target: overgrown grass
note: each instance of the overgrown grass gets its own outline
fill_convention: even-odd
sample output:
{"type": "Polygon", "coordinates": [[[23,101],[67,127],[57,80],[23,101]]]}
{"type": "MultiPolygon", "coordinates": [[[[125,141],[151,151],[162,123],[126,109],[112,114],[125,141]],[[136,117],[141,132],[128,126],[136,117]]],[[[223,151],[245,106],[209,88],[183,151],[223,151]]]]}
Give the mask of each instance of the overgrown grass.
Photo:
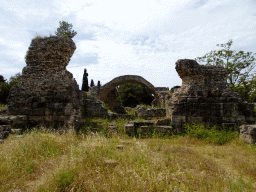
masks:
{"type": "Polygon", "coordinates": [[[208,129],[200,125],[194,124],[187,125],[188,134],[184,135],[178,135],[164,139],[159,139],[156,134],[150,138],[141,139],[128,137],[123,134],[124,123],[128,121],[124,119],[112,120],[95,118],[88,123],[88,127],[101,126],[106,129],[110,123],[116,122],[119,134],[111,137],[107,137],[101,133],[77,135],[73,129],[63,134],[56,132],[51,132],[43,128],[25,133],[22,138],[16,138],[12,134],[0,147],[0,191],[5,191],[17,189],[22,189],[26,191],[178,191],[231,191],[255,191],[256,149],[254,145],[245,144],[239,137],[230,137],[231,133],[208,129]],[[116,148],[119,144],[126,146],[122,149],[116,148]],[[128,141],[125,145],[120,141],[128,141]],[[220,145],[218,141],[225,141],[220,145]]]}
{"type": "MultiPolygon", "coordinates": [[[[36,40],[39,39],[47,38],[47,36],[42,37],[41,35],[36,35],[36,37],[32,38],[36,40]]],[[[50,32],[49,36],[52,37],[53,36],[50,32]]]]}
{"type": "Polygon", "coordinates": [[[5,105],[1,103],[0,104],[0,110],[4,109],[5,105]]]}

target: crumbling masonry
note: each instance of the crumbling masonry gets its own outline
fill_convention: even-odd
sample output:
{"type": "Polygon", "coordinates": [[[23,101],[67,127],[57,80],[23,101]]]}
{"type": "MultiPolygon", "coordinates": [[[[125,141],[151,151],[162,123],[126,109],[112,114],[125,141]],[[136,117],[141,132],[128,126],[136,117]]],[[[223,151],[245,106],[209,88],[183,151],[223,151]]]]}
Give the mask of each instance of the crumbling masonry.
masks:
{"type": "Polygon", "coordinates": [[[227,86],[227,79],[228,71],[224,68],[220,66],[209,66],[199,65],[195,60],[181,59],[176,62],[176,70],[182,80],[182,85],[180,88],[176,89],[167,103],[167,118],[171,118],[173,128],[177,128],[180,133],[182,130],[182,123],[196,121],[196,122],[211,126],[216,125],[228,127],[244,124],[255,124],[254,104],[248,103],[244,103],[241,99],[240,95],[227,86]]]}
{"type": "Polygon", "coordinates": [[[79,117],[80,113],[80,102],[82,91],[80,91],[77,83],[73,78],[73,76],[66,68],[76,48],[75,44],[71,38],[63,37],[54,36],[46,38],[32,40],[26,60],[27,66],[23,68],[21,78],[21,83],[11,88],[7,101],[8,109],[8,113],[11,115],[27,115],[28,120],[37,122],[42,121],[48,123],[52,123],[60,126],[73,123],[75,119],[79,117]]]}

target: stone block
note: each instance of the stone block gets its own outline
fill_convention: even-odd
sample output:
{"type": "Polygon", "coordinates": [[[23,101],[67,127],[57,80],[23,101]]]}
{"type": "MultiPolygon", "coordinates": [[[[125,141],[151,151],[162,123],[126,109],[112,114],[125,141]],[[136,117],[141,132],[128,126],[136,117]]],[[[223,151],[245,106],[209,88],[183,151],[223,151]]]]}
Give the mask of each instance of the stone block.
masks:
{"type": "Polygon", "coordinates": [[[53,115],[56,116],[64,116],[65,115],[65,111],[64,110],[66,109],[61,108],[57,108],[53,111],[53,115]]]}
{"type": "Polygon", "coordinates": [[[157,120],[156,125],[169,125],[171,122],[171,118],[166,118],[168,119],[161,119],[157,120]]]}
{"type": "Polygon", "coordinates": [[[51,115],[46,115],[48,116],[44,116],[44,120],[48,122],[52,122],[53,120],[53,116],[51,115]]]}
{"type": "Polygon", "coordinates": [[[192,122],[196,122],[199,123],[203,122],[203,117],[198,117],[200,116],[196,117],[190,117],[190,121],[192,122]]]}
{"type": "Polygon", "coordinates": [[[212,110],[212,116],[221,117],[223,116],[223,111],[221,110],[212,110]]]}
{"type": "MultiPolygon", "coordinates": [[[[245,116],[241,115],[239,115],[235,118],[236,122],[242,122],[242,123],[246,122],[245,116]]],[[[233,120],[233,119],[232,118],[232,120],[233,120]]]]}
{"type": "Polygon", "coordinates": [[[141,134],[143,135],[147,135],[148,133],[148,126],[142,126],[140,127],[141,129],[141,134]]]}
{"type": "Polygon", "coordinates": [[[236,122],[236,118],[229,116],[227,117],[222,117],[223,122],[227,122],[225,123],[230,122],[236,122]]]}
{"type": "Polygon", "coordinates": [[[245,142],[251,144],[255,144],[256,140],[256,125],[248,125],[244,124],[239,127],[240,129],[240,133],[239,137],[243,139],[244,139],[245,142]]]}
{"type": "Polygon", "coordinates": [[[24,115],[31,115],[33,110],[32,109],[28,109],[25,108],[21,109],[20,108],[20,113],[24,115]]]}
{"type": "Polygon", "coordinates": [[[38,116],[44,116],[45,114],[45,109],[41,108],[37,109],[33,109],[31,114],[29,115],[38,116]]]}
{"type": "Polygon", "coordinates": [[[214,103],[213,105],[212,103],[212,108],[215,110],[222,110],[223,108],[223,104],[221,103],[214,103]]]}
{"type": "Polygon", "coordinates": [[[171,135],[173,133],[172,130],[172,126],[155,126],[154,128],[160,132],[162,134],[166,134],[171,135]]]}
{"type": "Polygon", "coordinates": [[[53,119],[53,121],[58,121],[56,122],[63,121],[67,120],[67,116],[55,116],[54,114],[53,119]]]}
{"type": "Polygon", "coordinates": [[[41,120],[42,120],[44,119],[40,116],[28,116],[28,120],[30,121],[34,121],[39,122],[41,120]]]}
{"type": "Polygon", "coordinates": [[[53,115],[53,111],[51,109],[47,108],[45,110],[45,114],[46,116],[50,116],[53,115]]]}
{"type": "Polygon", "coordinates": [[[126,134],[132,132],[135,128],[133,124],[126,124],[125,127],[125,132],[126,134]]]}
{"type": "Polygon", "coordinates": [[[171,120],[172,118],[172,125],[181,125],[182,122],[186,122],[186,116],[184,116],[172,115],[171,120]]]}
{"type": "Polygon", "coordinates": [[[22,122],[27,121],[28,118],[27,115],[19,115],[15,116],[10,116],[9,119],[13,122],[17,122],[18,123],[22,122]]]}

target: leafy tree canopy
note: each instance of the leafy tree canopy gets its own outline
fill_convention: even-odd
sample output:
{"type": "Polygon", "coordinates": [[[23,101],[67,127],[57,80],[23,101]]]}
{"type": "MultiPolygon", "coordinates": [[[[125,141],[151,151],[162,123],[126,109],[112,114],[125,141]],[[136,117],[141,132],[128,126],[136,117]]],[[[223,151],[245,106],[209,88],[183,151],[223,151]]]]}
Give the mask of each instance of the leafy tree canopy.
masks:
{"type": "MultiPolygon", "coordinates": [[[[255,92],[256,82],[256,77],[255,72],[252,71],[256,65],[255,58],[251,56],[252,52],[245,53],[242,51],[237,52],[230,50],[230,46],[231,46],[233,42],[231,38],[226,44],[221,44],[220,46],[226,48],[216,51],[212,51],[204,56],[195,58],[196,62],[206,62],[206,65],[210,65],[221,66],[228,70],[228,75],[227,82],[228,86],[232,88],[235,91],[239,93],[244,101],[255,102],[256,97],[251,97],[256,94],[255,92]]],[[[216,45],[219,46],[219,44],[216,45]]]]}
{"type": "Polygon", "coordinates": [[[1,82],[0,85],[0,103],[6,104],[6,100],[10,92],[10,88],[11,90],[12,86],[17,85],[20,83],[21,79],[21,75],[22,74],[18,73],[14,76],[11,76],[9,80],[9,82],[1,82]]]}
{"type": "Polygon", "coordinates": [[[136,107],[136,105],[141,104],[151,105],[151,103],[154,99],[154,97],[150,91],[145,87],[141,86],[140,84],[134,83],[125,83],[123,84],[122,84],[117,87],[118,97],[118,98],[121,102],[123,106],[136,107]]]}

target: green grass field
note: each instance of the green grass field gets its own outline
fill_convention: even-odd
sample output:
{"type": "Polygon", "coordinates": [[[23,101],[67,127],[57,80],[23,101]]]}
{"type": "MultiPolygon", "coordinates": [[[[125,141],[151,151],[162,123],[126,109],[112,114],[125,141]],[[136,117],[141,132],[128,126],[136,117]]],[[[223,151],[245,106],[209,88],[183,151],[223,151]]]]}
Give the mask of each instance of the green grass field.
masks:
{"type": "Polygon", "coordinates": [[[124,123],[130,120],[124,119],[111,120],[96,118],[89,120],[87,126],[78,134],[72,129],[63,134],[51,131],[42,127],[38,130],[32,130],[23,134],[23,138],[17,138],[11,134],[0,147],[0,191],[13,191],[20,188],[26,191],[179,191],[256,191],[256,145],[247,144],[239,138],[237,131],[218,131],[217,127],[210,129],[198,124],[192,123],[185,126],[187,133],[183,135],[175,135],[168,137],[164,137],[154,134],[149,138],[141,138],[129,137],[124,134],[124,123]],[[116,122],[118,127],[118,134],[109,138],[107,126],[112,122],[116,122]],[[101,128],[101,132],[93,134],[87,130],[95,126],[101,128]],[[117,148],[117,145],[125,145],[123,149],[117,148]],[[129,143],[123,144],[122,140],[129,143]],[[93,122],[98,122],[96,126],[93,122]]]}

